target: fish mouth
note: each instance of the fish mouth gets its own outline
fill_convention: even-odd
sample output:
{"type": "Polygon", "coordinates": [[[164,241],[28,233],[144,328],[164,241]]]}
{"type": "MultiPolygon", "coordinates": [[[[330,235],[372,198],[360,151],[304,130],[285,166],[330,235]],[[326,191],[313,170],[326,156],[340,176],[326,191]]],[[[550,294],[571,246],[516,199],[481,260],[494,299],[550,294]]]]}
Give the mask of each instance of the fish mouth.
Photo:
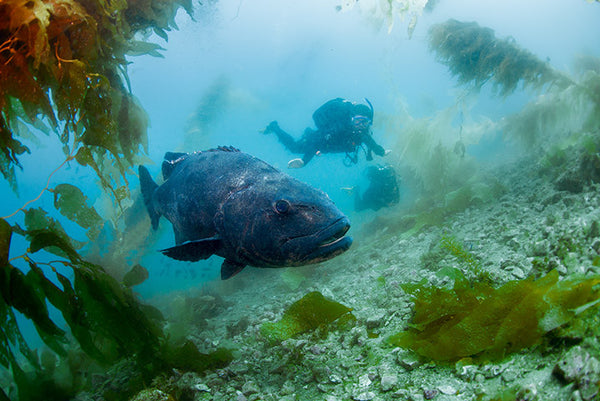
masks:
{"type": "MultiPolygon", "coordinates": [[[[320,242],[318,246],[319,248],[331,246],[343,240],[345,235],[351,226],[348,224],[343,226],[342,225],[341,229],[336,232],[330,237],[320,242]]],[[[334,223],[335,224],[338,222],[334,223]]]]}
{"type": "Polygon", "coordinates": [[[346,216],[340,218],[333,223],[310,236],[317,239],[316,244],[311,252],[310,252],[302,258],[302,264],[321,262],[332,258],[348,250],[352,243],[352,238],[346,235],[346,234],[350,228],[350,222],[346,216]],[[318,240],[323,237],[325,239],[318,240]]]}

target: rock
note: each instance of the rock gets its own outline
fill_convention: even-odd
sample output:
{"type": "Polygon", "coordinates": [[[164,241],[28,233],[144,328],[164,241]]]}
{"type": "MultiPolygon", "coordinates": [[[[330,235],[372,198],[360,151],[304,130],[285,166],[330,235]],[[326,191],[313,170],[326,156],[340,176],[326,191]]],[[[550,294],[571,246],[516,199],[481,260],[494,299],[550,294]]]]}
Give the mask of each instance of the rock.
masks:
{"type": "Polygon", "coordinates": [[[533,401],[538,399],[538,393],[537,388],[535,384],[530,384],[522,387],[518,390],[517,394],[517,398],[518,400],[527,401],[533,401]]]}
{"type": "Polygon", "coordinates": [[[579,176],[570,172],[566,172],[557,179],[555,183],[556,188],[561,191],[567,191],[573,193],[578,193],[582,192],[585,184],[582,178],[579,176]]]}
{"type": "Polygon", "coordinates": [[[420,365],[421,363],[418,356],[416,354],[412,353],[400,353],[399,351],[398,356],[398,362],[401,366],[410,371],[414,369],[420,365]]]}
{"type": "Polygon", "coordinates": [[[429,400],[433,399],[438,395],[439,391],[436,389],[424,389],[423,391],[423,395],[426,400],[429,400]]]}
{"type": "Polygon", "coordinates": [[[368,387],[372,384],[372,380],[370,378],[368,374],[366,374],[359,377],[359,387],[368,387]]]}
{"type": "Polygon", "coordinates": [[[206,384],[202,383],[198,383],[193,386],[193,389],[198,392],[206,392],[210,393],[210,389],[206,384]]]}
{"type": "Polygon", "coordinates": [[[453,395],[457,393],[458,392],[453,386],[447,385],[440,385],[439,387],[438,385],[438,389],[442,394],[449,395],[453,395]]]}
{"type": "Polygon", "coordinates": [[[587,233],[587,237],[590,238],[596,238],[600,237],[600,225],[597,220],[593,220],[591,224],[587,233]]]}
{"type": "Polygon", "coordinates": [[[366,325],[367,329],[373,329],[378,328],[382,326],[385,320],[385,315],[383,312],[379,311],[369,316],[366,321],[366,325]]]}
{"type": "Polygon", "coordinates": [[[587,360],[591,356],[579,346],[575,346],[569,350],[561,360],[554,366],[553,372],[556,376],[569,383],[577,380],[582,375],[587,360]]]}
{"type": "Polygon", "coordinates": [[[541,257],[544,256],[548,255],[549,249],[549,244],[547,240],[541,240],[543,241],[538,241],[532,244],[530,252],[531,252],[531,256],[541,257]]]}
{"type": "Polygon", "coordinates": [[[130,401],[173,401],[173,398],[168,394],[158,389],[145,389],[140,392],[134,397],[130,401]]]}
{"type": "Polygon", "coordinates": [[[600,361],[592,356],[580,346],[575,346],[567,352],[563,358],[555,365],[553,372],[556,376],[569,383],[574,383],[579,392],[582,400],[591,400],[595,399],[599,392],[600,382],[600,361]]]}
{"type": "Polygon", "coordinates": [[[375,393],[370,391],[366,391],[362,390],[363,391],[357,391],[352,395],[352,399],[356,401],[369,401],[374,399],[375,397],[375,393]]]}
{"type": "Polygon", "coordinates": [[[381,378],[381,387],[382,391],[386,392],[392,390],[398,383],[398,376],[394,374],[383,374],[381,378]]]}
{"type": "Polygon", "coordinates": [[[253,394],[255,394],[259,392],[259,388],[258,387],[254,382],[250,381],[243,384],[241,391],[246,396],[253,394]]]}

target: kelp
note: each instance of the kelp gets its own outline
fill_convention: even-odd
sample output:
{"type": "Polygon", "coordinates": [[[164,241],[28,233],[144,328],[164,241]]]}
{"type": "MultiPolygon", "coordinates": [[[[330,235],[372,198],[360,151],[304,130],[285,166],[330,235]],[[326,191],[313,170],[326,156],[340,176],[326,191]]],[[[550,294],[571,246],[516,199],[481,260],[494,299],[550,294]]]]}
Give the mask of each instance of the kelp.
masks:
{"type": "Polygon", "coordinates": [[[389,337],[387,341],[392,345],[408,348],[425,357],[439,361],[453,361],[466,357],[472,357],[496,359],[525,348],[539,344],[546,333],[565,325],[584,311],[592,307],[597,307],[600,297],[600,276],[573,276],[560,280],[557,271],[552,271],[542,278],[510,281],[498,288],[493,288],[488,282],[471,283],[457,275],[452,289],[431,287],[423,283],[406,285],[402,288],[413,296],[415,304],[414,313],[409,329],[389,337]]]}
{"type": "MultiPolygon", "coordinates": [[[[5,220],[0,219],[0,319],[4,322],[0,327],[0,365],[12,371],[21,400],[40,399],[39,388],[30,384],[45,379],[37,355],[29,347],[21,334],[15,319],[14,311],[18,311],[31,320],[44,343],[60,356],[65,357],[73,338],[84,353],[102,366],[106,366],[124,358],[132,358],[144,378],[149,381],[157,374],[171,367],[200,370],[226,364],[232,359],[226,350],[219,350],[214,354],[201,354],[196,350],[194,354],[197,358],[193,364],[187,359],[176,355],[190,355],[195,346],[191,344],[178,345],[169,343],[161,328],[162,321],[160,311],[139,302],[129,287],[142,282],[147,275],[143,266],[135,266],[125,278],[126,287],[104,271],[102,267],[85,261],[66,239],[58,224],[42,229],[24,229],[10,226],[5,220]],[[32,239],[28,252],[20,257],[29,265],[29,271],[25,273],[13,265],[8,256],[12,235],[24,235],[32,239]],[[38,252],[46,249],[66,257],[48,262],[36,262],[38,252]],[[69,329],[68,333],[50,317],[47,305],[51,305],[59,311],[69,329]],[[18,355],[25,357],[29,367],[23,367],[18,355]]],[[[73,388],[60,390],[72,393],[82,389],[73,388]]],[[[58,399],[46,393],[44,399],[58,399]]]]}
{"type": "Polygon", "coordinates": [[[261,327],[261,332],[271,343],[279,342],[291,338],[296,335],[325,326],[344,316],[352,318],[351,309],[335,301],[325,298],[319,291],[314,291],[305,295],[304,297],[290,305],[285,311],[283,316],[280,321],[274,323],[266,322],[261,327]]]}
{"type": "MultiPolygon", "coordinates": [[[[160,56],[160,45],[139,40],[152,31],[165,40],[170,29],[175,28],[174,16],[182,6],[191,16],[191,0],[106,1],[102,0],[5,0],[0,4],[0,171],[14,191],[18,188],[16,169],[20,168],[23,155],[35,152],[36,136],[56,134],[66,158],[56,171],[68,163],[91,168],[97,176],[100,185],[120,210],[118,218],[127,217],[123,205],[131,203],[127,175],[146,149],[148,117],[129,88],[127,72],[128,56],[144,54],[160,56]]],[[[88,241],[96,242],[107,226],[118,234],[129,225],[108,224],[90,203],[87,195],[74,185],[65,183],[50,187],[53,172],[39,195],[5,219],[0,219],[0,310],[0,366],[10,370],[20,399],[69,399],[83,382],[75,379],[70,388],[56,384],[47,368],[53,363],[41,363],[37,352],[31,349],[21,333],[15,314],[19,313],[32,322],[45,345],[66,365],[65,359],[76,349],[85,357],[105,367],[122,358],[133,359],[146,382],[163,369],[177,368],[178,361],[166,358],[165,352],[180,349],[165,338],[158,311],[139,302],[130,288],[148,277],[145,269],[133,261],[133,268],[121,258],[120,272],[130,269],[121,282],[109,274],[104,267],[90,262],[81,252],[88,241]],[[87,241],[82,241],[66,230],[53,213],[28,206],[47,192],[53,195],[55,208],[63,216],[77,224],[87,235],[87,241]],[[25,215],[22,223],[10,224],[5,220],[21,212],[25,215]],[[28,248],[20,255],[9,258],[9,252],[22,248],[24,242],[28,248]],[[52,316],[51,309],[60,312],[60,323],[52,316]]],[[[220,366],[228,360],[220,354],[215,365],[208,354],[204,365],[198,364],[194,368],[220,366]]],[[[6,394],[0,390],[0,399],[7,399],[6,394]]],[[[113,235],[113,241],[120,241],[119,235],[113,235]]]]}
{"type": "Polygon", "coordinates": [[[547,63],[540,60],[532,53],[518,46],[513,39],[496,39],[493,29],[481,27],[476,22],[462,22],[451,19],[444,23],[436,24],[429,29],[429,47],[436,55],[437,60],[447,66],[452,74],[457,77],[461,84],[470,84],[475,89],[479,89],[490,80],[494,82],[494,87],[502,96],[506,96],[515,91],[520,83],[525,87],[538,90],[551,84],[564,87],[570,84],[570,79],[563,74],[555,70],[547,63]]]}
{"type": "Polygon", "coordinates": [[[351,0],[349,1],[344,1],[340,4],[336,6],[337,11],[346,12],[358,6],[361,12],[365,14],[372,22],[378,26],[386,25],[388,32],[391,32],[398,20],[403,23],[408,18],[407,33],[410,40],[418,22],[418,18],[422,15],[423,11],[431,11],[435,6],[438,0],[351,0]]]}
{"type": "Polygon", "coordinates": [[[515,141],[526,149],[542,149],[554,146],[564,140],[573,133],[582,132],[593,132],[600,129],[600,73],[593,70],[587,70],[578,80],[568,87],[561,89],[557,88],[541,95],[525,105],[521,111],[506,118],[501,125],[505,139],[515,141]]]}
{"type": "Polygon", "coordinates": [[[183,7],[191,14],[191,0],[114,1],[42,0],[5,0],[0,5],[0,153],[0,172],[16,190],[15,167],[20,167],[19,156],[32,151],[24,144],[23,138],[34,136],[39,128],[44,133],[56,132],[66,155],[75,155],[74,160],[95,170],[103,187],[113,193],[117,202],[127,183],[125,173],[141,148],[146,148],[147,116],[135,98],[128,90],[127,63],[126,55],[139,54],[157,55],[158,45],[134,40],[136,34],[151,30],[163,38],[167,38],[166,32],[175,26],[174,18],[178,8],[183,7]],[[106,168],[113,166],[119,173],[125,185],[119,184],[106,168]]]}

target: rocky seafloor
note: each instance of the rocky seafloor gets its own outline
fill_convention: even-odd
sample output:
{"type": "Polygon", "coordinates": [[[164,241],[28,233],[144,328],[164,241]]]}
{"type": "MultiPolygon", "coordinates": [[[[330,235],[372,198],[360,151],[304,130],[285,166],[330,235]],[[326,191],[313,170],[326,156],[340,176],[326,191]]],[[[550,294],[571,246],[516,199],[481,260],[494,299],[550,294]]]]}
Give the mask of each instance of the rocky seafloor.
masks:
{"type": "Polygon", "coordinates": [[[221,346],[235,349],[235,359],[226,367],[201,374],[180,372],[157,380],[135,399],[224,400],[354,400],[358,401],[377,400],[597,400],[600,380],[600,343],[596,335],[554,339],[546,335],[539,344],[491,361],[466,358],[457,362],[436,362],[405,349],[388,345],[386,338],[407,328],[413,314],[414,300],[400,285],[426,279],[432,286],[444,286],[444,278],[435,273],[442,267],[461,267],[461,260],[451,253],[439,251],[441,236],[450,235],[467,249],[494,284],[540,276],[553,269],[563,278],[576,274],[596,274],[600,242],[600,194],[593,174],[583,170],[591,167],[574,156],[571,161],[551,170],[538,161],[520,161],[491,170],[482,175],[502,186],[503,190],[497,198],[474,203],[462,211],[446,215],[441,224],[427,225],[411,230],[397,222],[406,211],[390,212],[370,225],[371,229],[355,232],[355,243],[347,253],[317,266],[285,269],[246,269],[236,277],[223,282],[208,283],[205,287],[181,294],[170,294],[167,309],[171,319],[187,325],[189,337],[200,349],[209,351],[221,346]],[[347,327],[309,331],[278,343],[267,341],[261,331],[262,324],[279,320],[287,307],[311,291],[319,291],[326,297],[351,308],[356,320],[347,327]]]}

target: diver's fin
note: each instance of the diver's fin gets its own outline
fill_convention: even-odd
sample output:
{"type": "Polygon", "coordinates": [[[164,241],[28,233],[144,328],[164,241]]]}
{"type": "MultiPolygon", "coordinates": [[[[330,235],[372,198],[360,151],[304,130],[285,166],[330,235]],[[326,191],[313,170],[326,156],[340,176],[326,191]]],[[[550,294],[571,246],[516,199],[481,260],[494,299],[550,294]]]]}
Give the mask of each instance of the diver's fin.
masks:
{"type": "Polygon", "coordinates": [[[171,258],[182,261],[196,261],[206,259],[215,253],[221,246],[221,241],[219,237],[213,237],[204,239],[190,241],[177,245],[173,247],[161,250],[162,253],[171,258]]]}
{"type": "Polygon", "coordinates": [[[221,279],[224,280],[228,279],[232,277],[241,271],[246,265],[241,263],[230,261],[232,260],[225,259],[221,267],[221,279]]]}
{"type": "Polygon", "coordinates": [[[164,160],[162,164],[162,170],[163,180],[167,180],[178,163],[186,159],[189,155],[188,153],[176,152],[167,152],[164,156],[164,160]]]}
{"type": "Polygon", "coordinates": [[[155,209],[152,201],[154,192],[159,187],[153,180],[150,175],[149,171],[145,167],[140,165],[138,168],[141,190],[145,205],[151,220],[152,226],[155,231],[158,227],[160,215],[155,209]]]}

